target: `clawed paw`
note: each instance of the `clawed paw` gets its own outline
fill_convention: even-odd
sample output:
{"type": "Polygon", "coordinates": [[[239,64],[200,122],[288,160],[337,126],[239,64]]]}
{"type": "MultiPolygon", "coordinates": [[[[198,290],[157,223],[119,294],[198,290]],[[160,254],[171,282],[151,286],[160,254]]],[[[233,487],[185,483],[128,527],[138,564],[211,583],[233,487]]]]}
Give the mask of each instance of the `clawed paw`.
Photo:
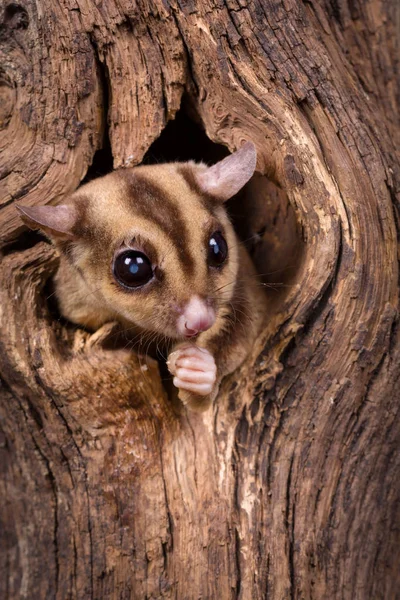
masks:
{"type": "Polygon", "coordinates": [[[204,396],[211,394],[215,385],[217,372],[215,361],[213,355],[207,350],[194,345],[185,345],[180,347],[169,355],[167,364],[170,372],[174,377],[173,382],[175,386],[181,390],[185,390],[197,395],[204,396]]]}

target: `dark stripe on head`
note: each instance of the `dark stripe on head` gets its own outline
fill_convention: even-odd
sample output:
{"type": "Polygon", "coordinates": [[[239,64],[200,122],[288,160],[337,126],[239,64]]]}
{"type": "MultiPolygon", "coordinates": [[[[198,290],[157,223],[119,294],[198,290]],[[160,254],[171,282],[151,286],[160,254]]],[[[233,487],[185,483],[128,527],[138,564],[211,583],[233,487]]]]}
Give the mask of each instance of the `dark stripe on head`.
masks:
{"type": "Polygon", "coordinates": [[[93,228],[88,222],[87,210],[88,198],[84,194],[80,195],[74,195],[74,203],[76,214],[76,219],[75,224],[72,230],[73,233],[76,237],[81,238],[92,235],[93,228]]]}
{"type": "MultiPolygon", "coordinates": [[[[76,222],[72,231],[77,240],[89,243],[93,254],[93,260],[95,263],[101,260],[104,255],[105,248],[109,248],[113,241],[111,233],[106,225],[96,222],[88,207],[91,201],[90,197],[83,194],[74,196],[74,203],[77,215],[76,222]]],[[[69,248],[64,245],[64,253],[68,259],[73,262],[73,258],[69,255],[74,245],[74,241],[72,241],[69,248]]]]}
{"type": "Polygon", "coordinates": [[[195,264],[193,259],[189,252],[189,232],[185,221],[178,206],[169,200],[164,190],[141,174],[125,171],[123,174],[129,187],[130,197],[130,209],[134,208],[137,213],[144,218],[155,223],[174,243],[178,251],[178,256],[185,273],[192,273],[195,268],[195,264]]]}
{"type": "Polygon", "coordinates": [[[182,163],[184,164],[177,166],[177,172],[180,174],[191,191],[198,195],[205,208],[212,214],[214,214],[215,207],[217,200],[209,194],[202,191],[198,183],[194,174],[194,165],[182,163]]]}
{"type": "Polygon", "coordinates": [[[92,244],[100,243],[103,249],[105,244],[109,245],[112,241],[111,235],[108,231],[107,227],[96,222],[88,207],[91,202],[90,198],[83,194],[74,197],[74,204],[77,216],[75,225],[72,229],[72,232],[76,238],[88,240],[92,244]]]}

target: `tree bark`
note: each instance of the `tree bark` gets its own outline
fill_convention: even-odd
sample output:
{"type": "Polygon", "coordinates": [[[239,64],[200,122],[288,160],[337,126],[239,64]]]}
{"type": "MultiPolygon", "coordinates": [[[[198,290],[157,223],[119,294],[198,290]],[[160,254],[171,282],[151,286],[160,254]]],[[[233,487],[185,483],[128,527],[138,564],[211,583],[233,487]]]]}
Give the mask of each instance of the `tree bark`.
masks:
{"type": "MultiPolygon", "coordinates": [[[[1,598],[99,598],[384,599],[400,598],[399,374],[400,356],[398,253],[400,180],[399,53],[400,6],[396,0],[136,0],[5,1],[1,7],[0,126],[1,167],[0,220],[2,247],[0,299],[0,477],[1,598]],[[257,253],[262,265],[273,264],[272,247],[282,263],[297,263],[284,287],[270,292],[268,323],[244,367],[225,381],[213,409],[200,416],[172,406],[164,390],[157,364],[123,349],[110,349],[103,343],[110,330],[91,335],[59,319],[51,295],[51,278],[58,265],[53,247],[23,229],[13,205],[16,200],[28,205],[55,202],[76,188],[99,150],[110,145],[115,168],[138,164],[180,107],[183,97],[211,140],[233,150],[251,138],[259,152],[258,170],[276,189],[274,229],[267,228],[257,253]],[[294,209],[298,226],[288,225],[288,205],[294,209]]],[[[259,208],[272,202],[268,192],[260,195],[259,208]]]]}

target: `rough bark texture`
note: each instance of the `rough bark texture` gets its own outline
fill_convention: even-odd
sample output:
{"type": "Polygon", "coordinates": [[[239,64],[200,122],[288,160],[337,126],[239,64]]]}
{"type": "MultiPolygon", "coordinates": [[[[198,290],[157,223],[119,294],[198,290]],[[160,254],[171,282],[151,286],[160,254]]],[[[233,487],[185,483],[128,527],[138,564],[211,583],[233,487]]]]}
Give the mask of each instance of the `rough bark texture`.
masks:
{"type": "Polygon", "coordinates": [[[395,0],[62,0],[4,0],[1,8],[0,117],[1,176],[0,215],[3,254],[0,269],[0,480],[1,598],[99,598],[390,599],[400,597],[399,377],[400,355],[398,255],[399,209],[399,3],[395,0]],[[269,323],[247,363],[225,383],[213,410],[199,416],[172,406],[166,395],[156,366],[124,350],[107,350],[101,342],[107,330],[91,336],[59,320],[51,300],[50,281],[58,262],[51,247],[24,233],[13,206],[15,199],[30,204],[56,201],[80,184],[97,150],[110,144],[115,167],[137,164],[179,108],[183,97],[210,139],[233,150],[251,138],[259,149],[259,171],[275,183],[276,219],[261,248],[280,247],[281,257],[296,248],[296,269],[280,292],[271,291],[269,323]],[[297,216],[298,228],[285,226],[285,196],[297,216]]]}

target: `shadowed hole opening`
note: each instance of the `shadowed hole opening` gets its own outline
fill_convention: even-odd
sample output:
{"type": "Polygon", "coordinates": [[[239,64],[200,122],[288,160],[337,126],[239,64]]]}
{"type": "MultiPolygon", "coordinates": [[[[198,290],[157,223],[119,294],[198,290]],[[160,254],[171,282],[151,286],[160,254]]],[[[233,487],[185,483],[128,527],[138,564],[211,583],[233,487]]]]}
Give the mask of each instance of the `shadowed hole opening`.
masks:
{"type": "Polygon", "coordinates": [[[38,230],[32,230],[26,229],[15,239],[5,244],[1,249],[2,253],[6,255],[27,250],[34,247],[37,243],[44,242],[51,244],[47,237],[38,230]]]}
{"type": "Polygon", "coordinates": [[[87,173],[82,181],[82,185],[92,180],[105,175],[109,173],[113,170],[113,159],[110,141],[107,135],[104,141],[103,147],[95,152],[92,163],[88,169],[87,173]]]}

